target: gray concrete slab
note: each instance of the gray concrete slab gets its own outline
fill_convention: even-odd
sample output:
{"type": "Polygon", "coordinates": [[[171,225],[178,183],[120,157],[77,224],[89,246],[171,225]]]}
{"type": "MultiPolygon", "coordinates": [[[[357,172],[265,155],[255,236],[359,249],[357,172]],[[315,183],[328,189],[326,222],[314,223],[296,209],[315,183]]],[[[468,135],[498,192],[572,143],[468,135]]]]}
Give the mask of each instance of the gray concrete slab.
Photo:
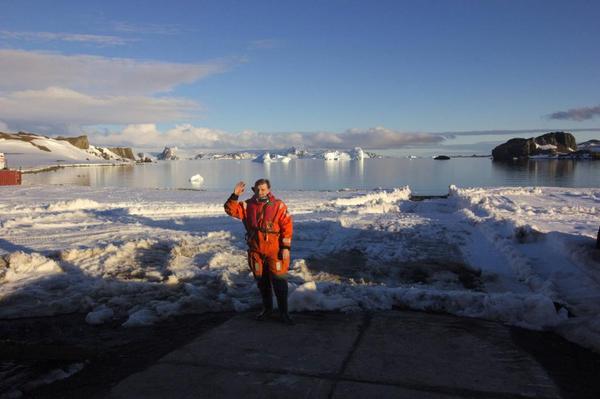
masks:
{"type": "Polygon", "coordinates": [[[521,350],[512,341],[509,328],[497,323],[447,316],[408,312],[383,312],[373,315],[369,326],[365,331],[344,373],[343,378],[365,381],[390,383],[409,387],[414,386],[427,387],[451,394],[462,392],[469,395],[495,393],[554,398],[560,397],[558,389],[542,367],[536,361],[521,350]]]}
{"type": "Polygon", "coordinates": [[[107,398],[114,399],[123,399],[142,398],[146,399],[163,398],[195,399],[226,398],[327,398],[331,388],[331,382],[323,379],[287,374],[278,374],[247,371],[226,370],[212,367],[187,365],[157,364],[142,372],[132,375],[113,389],[107,398]]]}
{"type": "Polygon", "coordinates": [[[294,316],[297,325],[290,326],[274,321],[255,322],[253,315],[247,314],[236,316],[216,329],[201,336],[189,344],[161,359],[161,363],[177,363],[253,369],[281,371],[310,374],[330,374],[337,373],[350,352],[358,334],[363,315],[359,314],[299,314],[294,316]]]}
{"type": "MultiPolygon", "coordinates": [[[[164,357],[145,371],[129,376],[112,389],[110,398],[200,397],[205,398],[293,398],[297,397],[442,399],[469,398],[547,398],[578,397],[580,390],[569,390],[571,381],[562,381],[562,393],[534,356],[536,351],[524,350],[522,333],[498,323],[443,315],[402,311],[391,311],[368,314],[311,313],[294,315],[298,325],[286,326],[275,321],[256,322],[251,314],[241,314],[203,334],[190,343],[164,357]]],[[[546,363],[555,378],[560,365],[548,363],[546,358],[546,363]]]]}
{"type": "MultiPolygon", "coordinates": [[[[463,399],[465,396],[459,396],[423,391],[414,390],[396,386],[370,383],[341,382],[337,384],[334,394],[333,393],[332,399],[362,399],[366,398],[371,399],[386,399],[390,398],[401,399],[463,399]]],[[[485,399],[485,396],[478,396],[478,398],[485,399]]]]}

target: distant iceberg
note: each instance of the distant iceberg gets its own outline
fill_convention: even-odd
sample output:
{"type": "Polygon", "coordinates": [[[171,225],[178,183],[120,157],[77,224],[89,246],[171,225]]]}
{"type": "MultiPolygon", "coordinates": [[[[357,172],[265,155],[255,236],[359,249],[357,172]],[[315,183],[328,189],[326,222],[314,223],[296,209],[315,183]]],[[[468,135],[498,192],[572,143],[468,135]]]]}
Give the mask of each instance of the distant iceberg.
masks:
{"type": "Polygon", "coordinates": [[[330,151],[322,153],[322,158],[327,161],[340,161],[359,160],[363,160],[370,157],[359,147],[357,147],[349,152],[337,151],[330,151]]]}
{"type": "Polygon", "coordinates": [[[189,179],[190,183],[194,185],[200,185],[204,182],[204,178],[199,174],[196,174],[189,179]]]}
{"type": "Polygon", "coordinates": [[[272,160],[269,152],[265,152],[254,159],[255,162],[264,163],[270,163],[274,161],[272,160]]]}
{"type": "Polygon", "coordinates": [[[325,152],[322,154],[323,158],[327,161],[342,161],[351,160],[352,158],[349,153],[339,151],[335,150],[337,151],[333,151],[325,152]]]}
{"type": "Polygon", "coordinates": [[[269,152],[265,152],[254,159],[255,162],[264,163],[274,163],[278,162],[287,163],[291,161],[291,157],[286,155],[280,155],[274,154],[272,157],[269,152]]]}
{"type": "Polygon", "coordinates": [[[359,147],[355,147],[351,154],[352,159],[357,160],[362,160],[368,157],[366,155],[365,152],[359,147]]]}

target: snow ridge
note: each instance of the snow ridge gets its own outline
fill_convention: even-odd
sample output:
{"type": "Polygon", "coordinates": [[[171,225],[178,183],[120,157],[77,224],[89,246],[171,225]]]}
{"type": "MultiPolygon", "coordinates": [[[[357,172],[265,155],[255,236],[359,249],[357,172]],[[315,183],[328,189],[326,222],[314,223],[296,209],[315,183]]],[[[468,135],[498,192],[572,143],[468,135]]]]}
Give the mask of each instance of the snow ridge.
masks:
{"type": "MultiPolygon", "coordinates": [[[[449,198],[411,201],[409,186],[390,190],[339,192],[286,192],[277,194],[286,201],[295,221],[293,264],[289,281],[291,310],[331,310],[388,309],[398,307],[484,318],[533,329],[551,329],[578,343],[600,350],[600,260],[593,248],[600,211],[599,189],[530,188],[459,188],[451,186],[449,198]]],[[[247,265],[243,226],[239,221],[225,216],[222,203],[230,193],[187,191],[58,187],[2,187],[3,202],[0,206],[0,317],[12,318],[84,312],[90,325],[118,320],[124,327],[148,325],[178,314],[251,309],[260,305],[255,284],[247,265]]]]}

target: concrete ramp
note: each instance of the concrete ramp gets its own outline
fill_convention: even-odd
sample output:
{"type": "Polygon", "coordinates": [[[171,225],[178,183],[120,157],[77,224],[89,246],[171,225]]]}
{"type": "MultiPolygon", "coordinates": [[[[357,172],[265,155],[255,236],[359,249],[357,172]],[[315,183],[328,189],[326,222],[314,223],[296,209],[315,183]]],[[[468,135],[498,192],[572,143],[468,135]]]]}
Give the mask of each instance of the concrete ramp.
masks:
{"type": "Polygon", "coordinates": [[[257,322],[248,314],[239,315],[166,356],[145,371],[129,376],[112,389],[110,398],[351,398],[465,398],[561,398],[559,390],[542,366],[513,342],[510,328],[493,322],[414,312],[389,311],[371,314],[359,313],[347,314],[331,313],[295,314],[296,326],[286,326],[275,321],[257,322]]]}

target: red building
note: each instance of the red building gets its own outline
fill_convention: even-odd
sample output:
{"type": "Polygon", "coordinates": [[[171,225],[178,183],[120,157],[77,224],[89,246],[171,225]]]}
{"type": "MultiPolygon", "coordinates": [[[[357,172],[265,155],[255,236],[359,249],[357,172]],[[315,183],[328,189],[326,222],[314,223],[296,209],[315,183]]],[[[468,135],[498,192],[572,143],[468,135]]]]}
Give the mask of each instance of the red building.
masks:
{"type": "Polygon", "coordinates": [[[3,153],[0,153],[0,185],[21,185],[21,172],[13,170],[5,169],[6,164],[5,163],[5,157],[3,153]]]}
{"type": "Polygon", "coordinates": [[[20,185],[21,183],[21,171],[2,169],[4,170],[0,170],[0,186],[5,185],[20,185]]]}

